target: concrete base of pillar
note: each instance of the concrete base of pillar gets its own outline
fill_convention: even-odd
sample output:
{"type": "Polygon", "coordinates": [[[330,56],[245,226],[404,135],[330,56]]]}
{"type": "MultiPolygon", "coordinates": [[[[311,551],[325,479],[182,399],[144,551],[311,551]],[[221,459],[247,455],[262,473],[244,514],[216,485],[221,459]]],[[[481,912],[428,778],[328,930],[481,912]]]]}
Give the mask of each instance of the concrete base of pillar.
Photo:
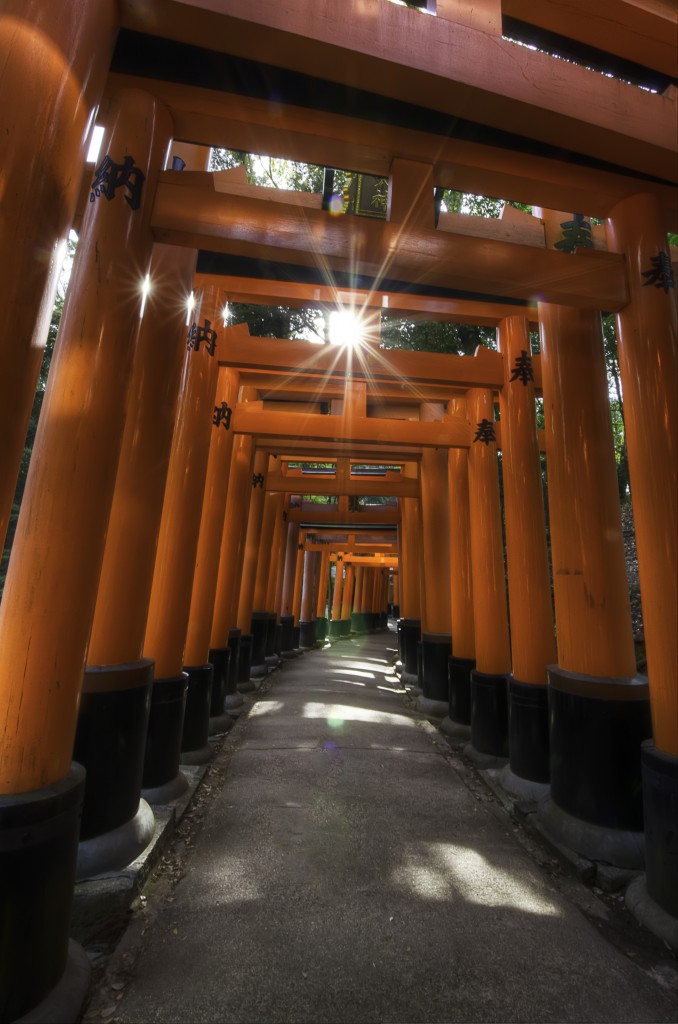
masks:
{"type": "Polygon", "coordinates": [[[452,738],[462,741],[466,741],[470,740],[470,725],[455,722],[447,714],[441,722],[439,727],[441,731],[452,738]]]}
{"type": "Polygon", "coordinates": [[[181,756],[181,764],[186,765],[201,765],[209,763],[215,757],[215,749],[208,743],[203,746],[195,750],[182,751],[181,756]]]}
{"type": "Polygon", "coordinates": [[[280,658],[276,653],[271,655],[267,655],[265,659],[265,663],[268,674],[269,673],[277,668],[280,663],[280,658]]]}
{"type": "Polygon", "coordinates": [[[417,710],[427,716],[438,719],[443,719],[447,714],[449,704],[445,701],[437,700],[426,697],[422,692],[417,698],[416,705],[417,710]]]}
{"type": "Polygon", "coordinates": [[[478,767],[483,768],[492,768],[501,769],[508,764],[508,758],[480,751],[474,746],[473,742],[468,742],[463,748],[463,754],[478,767]]]}
{"type": "Polygon", "coordinates": [[[676,825],[678,821],[678,758],[657,749],[651,741],[645,741],[641,746],[646,865],[646,883],[649,897],[665,912],[678,920],[678,844],[676,840],[676,825]]]}
{"type": "Polygon", "coordinates": [[[642,869],[644,865],[644,833],[612,828],[591,823],[570,815],[559,807],[549,797],[541,803],[537,813],[539,824],[547,834],[558,843],[571,849],[592,861],[602,861],[621,868],[642,869]]]}
{"type": "Polygon", "coordinates": [[[242,708],[244,704],[243,694],[236,690],[236,693],[227,693],[224,701],[223,702],[223,706],[228,713],[232,715],[236,710],[238,708],[242,708]]]}
{"type": "Polygon", "coordinates": [[[401,682],[410,692],[416,696],[422,693],[421,687],[419,685],[419,680],[417,675],[403,670],[401,676],[401,682]]]}
{"type": "Polygon", "coordinates": [[[107,832],[79,842],[75,880],[79,881],[105,873],[124,869],[142,853],[152,840],[155,827],[155,818],[151,808],[145,800],[141,798],[137,812],[129,821],[107,832]]]}
{"type": "Polygon", "coordinates": [[[152,788],[142,790],[142,797],[150,806],[158,806],[168,804],[184,795],[188,788],[188,782],[185,776],[179,771],[176,776],[165,784],[152,788]]]}
{"type": "MultiPolygon", "coordinates": [[[[266,664],[264,660],[264,663],[256,665],[252,665],[250,671],[250,681],[257,679],[261,679],[267,676],[268,673],[266,664]]],[[[244,688],[243,684],[239,682],[239,687],[242,691],[244,688]]]]}
{"type": "Polygon", "coordinates": [[[66,967],[60,980],[38,1005],[32,1008],[27,1014],[15,1019],[14,1024],[52,1024],[56,1020],[64,1024],[73,1024],[80,1019],[82,1010],[89,991],[91,970],[89,958],[80,945],[73,940],[69,940],[66,967]]]}
{"type": "Polygon", "coordinates": [[[678,919],[661,908],[648,894],[646,876],[641,876],[630,883],[625,895],[625,901],[626,905],[636,919],[654,935],[668,945],[674,952],[678,953],[678,919]]]}
{"type": "Polygon", "coordinates": [[[538,802],[547,797],[550,791],[549,783],[543,783],[523,778],[512,771],[511,765],[507,764],[501,771],[499,779],[502,788],[508,793],[522,800],[533,800],[538,802]]]}
{"type": "Polygon", "coordinates": [[[227,733],[234,726],[234,721],[229,714],[225,713],[218,716],[210,716],[209,723],[208,733],[210,736],[215,735],[221,735],[227,733]]]}

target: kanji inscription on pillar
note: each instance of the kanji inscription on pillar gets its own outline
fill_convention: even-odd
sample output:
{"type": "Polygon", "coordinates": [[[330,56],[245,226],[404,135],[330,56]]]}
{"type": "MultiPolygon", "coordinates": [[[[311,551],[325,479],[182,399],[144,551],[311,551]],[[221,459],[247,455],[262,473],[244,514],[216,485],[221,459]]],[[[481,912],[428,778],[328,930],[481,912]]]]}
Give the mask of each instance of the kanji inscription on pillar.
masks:
{"type": "Polygon", "coordinates": [[[188,336],[187,347],[197,352],[204,341],[209,356],[214,356],[217,339],[217,332],[211,328],[211,321],[205,318],[204,324],[200,326],[193,322],[190,328],[188,336]]]}
{"type": "Polygon", "coordinates": [[[138,210],[140,206],[142,189],[146,176],[136,164],[132,156],[126,156],[122,164],[117,163],[107,154],[95,170],[95,176],[91,186],[89,201],[93,202],[102,195],[109,201],[113,199],[118,189],[125,187],[129,194],[124,196],[125,200],[133,210],[138,210]]]}
{"type": "Polygon", "coordinates": [[[524,386],[527,386],[528,382],[534,381],[534,376],[531,357],[529,353],[525,350],[521,350],[521,354],[514,359],[515,365],[511,372],[510,382],[521,381],[524,386]]]}
{"type": "Polygon", "coordinates": [[[477,424],[477,430],[473,440],[473,443],[480,441],[486,445],[488,445],[492,442],[496,441],[496,436],[493,423],[484,418],[477,424]]]}
{"type": "Polygon", "coordinates": [[[593,248],[593,242],[591,225],[582,214],[574,214],[572,219],[561,223],[562,237],[559,241],[555,243],[555,249],[569,253],[573,252],[578,248],[593,248]]]}
{"type": "Polygon", "coordinates": [[[670,256],[665,250],[660,250],[657,256],[651,258],[649,262],[653,265],[649,271],[642,272],[642,276],[648,279],[643,282],[643,286],[653,285],[657,288],[662,288],[667,295],[670,288],[675,288],[675,278],[671,261],[670,256]]]}
{"type": "Polygon", "coordinates": [[[215,427],[223,426],[227,430],[230,428],[231,418],[233,411],[226,401],[223,401],[220,406],[215,405],[212,422],[215,427]]]}
{"type": "Polygon", "coordinates": [[[264,480],[264,476],[262,473],[253,474],[252,480],[252,484],[253,488],[259,487],[263,488],[264,480]]]}

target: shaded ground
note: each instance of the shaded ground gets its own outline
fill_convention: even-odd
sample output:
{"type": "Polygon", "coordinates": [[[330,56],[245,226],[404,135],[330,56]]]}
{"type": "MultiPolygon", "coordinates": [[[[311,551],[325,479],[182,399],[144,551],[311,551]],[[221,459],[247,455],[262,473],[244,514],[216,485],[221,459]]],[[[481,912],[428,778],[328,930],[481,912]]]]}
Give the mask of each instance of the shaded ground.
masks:
{"type": "Polygon", "coordinates": [[[86,1021],[368,1022],[375,1021],[672,1021],[677,1018],[672,960],[634,964],[635,949],[624,938],[615,945],[605,937],[615,918],[610,906],[572,879],[563,876],[557,862],[531,845],[471,769],[461,763],[431,726],[410,711],[390,670],[393,635],[347,641],[284,665],[227,739],[200,798],[177,843],[146,890],[86,1014],[86,1021]]]}

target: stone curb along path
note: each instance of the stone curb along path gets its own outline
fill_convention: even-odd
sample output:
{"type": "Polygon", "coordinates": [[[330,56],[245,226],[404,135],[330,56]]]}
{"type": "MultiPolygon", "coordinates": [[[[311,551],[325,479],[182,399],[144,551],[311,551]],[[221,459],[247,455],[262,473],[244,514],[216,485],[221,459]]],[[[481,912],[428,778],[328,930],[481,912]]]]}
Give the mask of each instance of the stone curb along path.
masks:
{"type": "Polygon", "coordinates": [[[619,931],[620,905],[589,890],[521,825],[433,725],[412,712],[391,669],[392,634],[347,640],[298,659],[270,678],[231,732],[205,778],[205,790],[137,902],[128,927],[85,1014],[84,1021],[453,1021],[546,1020],[675,1021],[678,985],[674,959],[651,938],[638,943],[639,927],[619,931]]]}

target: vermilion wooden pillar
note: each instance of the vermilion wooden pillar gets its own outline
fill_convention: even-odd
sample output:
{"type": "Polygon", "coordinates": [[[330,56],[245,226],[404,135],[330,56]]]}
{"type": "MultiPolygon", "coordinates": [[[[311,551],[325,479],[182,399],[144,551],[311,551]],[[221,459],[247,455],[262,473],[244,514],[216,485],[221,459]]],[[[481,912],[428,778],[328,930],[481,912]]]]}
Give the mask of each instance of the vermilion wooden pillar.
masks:
{"type": "Polygon", "coordinates": [[[221,367],[218,373],[216,392],[211,418],[210,444],[192,590],[184,661],[188,665],[197,666],[209,663],[213,668],[210,708],[210,734],[229,730],[233,721],[225,711],[225,703],[229,690],[230,650],[226,645],[216,648],[211,646],[212,626],[227,494],[234,439],[230,424],[233,411],[236,405],[239,387],[239,373],[231,368],[221,367]]]}
{"type": "Polygon", "coordinates": [[[511,669],[500,500],[499,493],[496,437],[494,433],[494,410],[492,392],[484,389],[471,389],[467,396],[467,411],[474,433],[468,456],[471,557],[475,637],[476,667],[471,674],[471,741],[473,750],[492,757],[505,757],[508,753],[507,676],[511,669]]]}
{"type": "Polygon", "coordinates": [[[419,692],[417,668],[417,646],[421,637],[421,603],[420,599],[421,555],[420,499],[408,498],[399,499],[401,514],[402,552],[400,563],[402,575],[400,637],[402,667],[401,678],[403,683],[414,691],[419,692]]]}
{"type": "MultiPolygon", "coordinates": [[[[240,687],[249,687],[251,656],[251,636],[248,632],[243,635],[236,625],[238,600],[244,555],[244,545],[252,483],[254,450],[253,439],[245,435],[238,435],[234,440],[219,560],[219,567],[212,625],[211,648],[228,645],[231,651],[231,662],[229,669],[232,690],[233,678],[240,687]]],[[[253,396],[249,388],[241,388],[239,399],[245,401],[253,396]]]]}
{"type": "Polygon", "coordinates": [[[317,569],[320,553],[315,551],[306,551],[304,556],[302,594],[300,618],[300,648],[305,649],[312,649],[315,645],[315,623],[314,610],[316,603],[316,585],[317,569]]]}
{"type": "MultiPolygon", "coordinates": [[[[468,462],[468,449],[451,448],[448,453],[448,485],[450,520],[450,581],[452,637],[452,657],[448,660],[449,705],[448,717],[443,721],[441,728],[450,734],[465,737],[470,736],[471,709],[471,673],[476,666],[470,531],[468,462]]],[[[448,415],[467,416],[467,405],[465,397],[459,397],[448,404],[448,415]]]]}
{"type": "Polygon", "coordinates": [[[348,636],[351,631],[351,616],[353,600],[355,579],[355,566],[351,561],[347,566],[342,595],[341,616],[341,636],[348,636]]]}
{"type": "MultiPolygon", "coordinates": [[[[647,682],[635,677],[635,661],[601,322],[598,312],[539,303],[539,310],[558,664],[548,668],[551,759],[551,799],[540,811],[545,825],[556,838],[589,857],[605,859],[620,866],[640,866],[643,860],[640,743],[652,735],[647,682]]],[[[565,214],[541,211],[552,230],[568,222],[565,214]]]]}
{"type": "MultiPolygon", "coordinates": [[[[450,580],[450,529],[447,470],[448,449],[425,449],[422,453],[420,469],[422,538],[425,602],[422,612],[422,693],[416,706],[427,713],[443,717],[448,711],[448,659],[452,652],[450,580]]],[[[421,419],[426,420],[442,419],[443,408],[424,404],[421,408],[421,419]]]]}
{"type": "Polygon", "coordinates": [[[547,666],[555,661],[556,651],[544,514],[544,506],[528,323],[523,317],[513,317],[501,322],[498,333],[500,348],[504,358],[504,384],[500,394],[503,482],[511,638],[512,672],[509,682],[509,747],[510,765],[502,774],[503,785],[520,796],[539,795],[549,782],[548,708],[547,703],[547,666]]]}
{"type": "Polygon", "coordinates": [[[221,315],[224,298],[216,288],[203,294],[193,313],[193,319],[188,331],[186,354],[168,472],[144,645],[144,656],[155,660],[155,680],[171,680],[174,687],[185,669],[188,674],[188,687],[182,739],[182,759],[187,763],[203,763],[214,755],[207,741],[213,670],[204,647],[199,652],[203,657],[196,663],[186,660],[186,645],[211,436],[219,365],[219,351],[225,335],[221,315]]]}
{"type": "MultiPolygon", "coordinates": [[[[647,891],[653,901],[675,920],[678,916],[678,852],[675,841],[675,822],[678,817],[678,549],[678,488],[675,480],[678,456],[675,425],[678,417],[678,318],[675,283],[665,229],[654,196],[638,195],[621,202],[613,209],[607,226],[609,247],[626,255],[630,302],[617,316],[618,350],[624,400],[624,413],[640,579],[654,742],[642,746],[647,891]]],[[[635,887],[632,897],[636,910],[644,905],[635,887]]]]}
{"type": "MultiPolygon", "coordinates": [[[[93,622],[75,752],[88,769],[88,791],[95,795],[92,826],[88,824],[89,810],[85,804],[81,834],[80,860],[85,860],[87,847],[96,852],[100,869],[115,866],[102,860],[107,848],[119,867],[124,850],[118,842],[119,814],[125,813],[123,800],[113,801],[112,794],[128,788],[130,796],[144,785],[147,791],[163,785],[162,801],[186,789],[186,780],[178,774],[180,746],[186,686],[183,677],[152,687],[149,714],[144,672],[153,674],[153,663],[141,658],[182,372],[187,355],[187,313],[197,254],[195,250],[155,244],[149,271],[149,287],[135,355],[129,402],[93,622]],[[107,843],[100,837],[95,844],[88,841],[92,829],[116,832],[107,843]],[[114,723],[110,711],[112,702],[128,704],[114,723]],[[100,813],[107,806],[111,815],[100,813]]],[[[205,170],[209,154],[208,148],[173,144],[172,156],[180,156],[188,170],[205,170]]],[[[136,842],[152,838],[152,818],[147,828],[130,830],[136,842]]],[[[130,860],[142,851],[134,842],[127,850],[130,860]]]]}
{"type": "Polygon", "coordinates": [[[316,609],[316,639],[319,641],[324,641],[327,635],[328,627],[327,605],[328,599],[328,589],[330,565],[330,554],[329,549],[322,551],[318,585],[318,589],[316,609]]]}
{"type": "Polygon", "coordinates": [[[307,530],[301,529],[299,536],[299,541],[297,548],[294,577],[294,585],[292,607],[292,611],[294,622],[295,649],[299,649],[300,645],[300,628],[301,606],[303,586],[303,572],[305,547],[307,536],[307,530]]]}
{"type": "Polygon", "coordinates": [[[240,591],[238,603],[237,624],[243,634],[252,633],[252,649],[251,674],[252,678],[258,678],[266,675],[266,640],[268,619],[265,611],[254,610],[254,595],[266,493],[266,479],[268,474],[269,456],[265,451],[257,451],[254,458],[250,497],[240,591]]]}
{"type": "MultiPolygon", "coordinates": [[[[4,931],[0,940],[0,989],[4,1015],[13,1019],[35,1005],[60,978],[68,955],[68,923],[76,858],[83,771],[71,765],[78,706],[124,427],[139,313],[139,288],[149,266],[153,241],[149,226],[154,184],[167,154],[172,127],[168,112],[144,91],[125,90],[110,104],[103,152],[121,168],[128,154],[129,166],[120,182],[102,158],[96,186],[86,212],[60,327],[0,611],[0,727],[4,738],[0,752],[0,785],[3,829],[20,830],[25,838],[20,855],[40,867],[40,885],[32,874],[29,891],[20,884],[14,844],[0,843],[0,873],[4,921],[29,920],[32,928],[19,935],[4,931]]],[[[75,87],[65,100],[72,113],[81,98],[75,87]]],[[[69,87],[62,68],[49,90],[69,87]]],[[[22,118],[28,132],[34,119],[26,110],[22,118]]],[[[81,132],[86,116],[78,120],[81,132]]]]}
{"type": "Polygon", "coordinates": [[[340,553],[336,558],[335,567],[334,588],[332,597],[331,620],[329,626],[329,637],[335,639],[341,635],[341,629],[340,625],[341,615],[343,584],[343,557],[340,553]]]}
{"type": "Polygon", "coordinates": [[[0,277],[3,297],[0,309],[0,496],[0,553],[4,543],[66,242],[73,220],[90,135],[118,31],[119,13],[116,0],[75,0],[65,5],[28,0],[5,0],[0,11],[0,46],[3,68],[0,80],[0,136],[2,140],[2,202],[0,208],[0,277]]]}
{"type": "Polygon", "coordinates": [[[294,589],[300,531],[298,523],[289,522],[287,526],[287,532],[284,567],[281,612],[282,638],[282,653],[291,658],[296,647],[294,633],[294,589]]]}

